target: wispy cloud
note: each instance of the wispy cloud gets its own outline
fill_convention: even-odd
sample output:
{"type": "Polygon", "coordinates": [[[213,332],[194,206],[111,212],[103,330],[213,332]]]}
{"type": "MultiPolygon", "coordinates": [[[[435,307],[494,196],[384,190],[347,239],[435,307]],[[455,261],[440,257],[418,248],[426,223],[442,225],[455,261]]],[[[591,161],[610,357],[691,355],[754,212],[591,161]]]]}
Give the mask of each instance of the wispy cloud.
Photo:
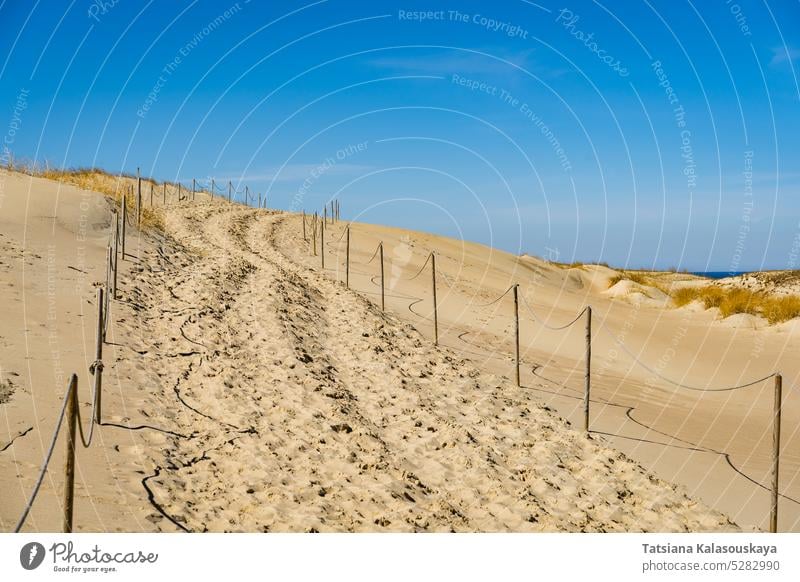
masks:
{"type": "Polygon", "coordinates": [[[317,163],[288,164],[283,167],[266,168],[264,170],[237,175],[225,176],[218,179],[247,182],[252,181],[263,181],[296,182],[303,181],[310,178],[318,178],[324,175],[333,175],[337,176],[362,174],[374,170],[374,166],[343,163],[332,163],[324,161],[317,163]]]}
{"type": "Polygon", "coordinates": [[[470,52],[448,51],[421,55],[377,58],[369,61],[372,66],[397,72],[410,72],[447,75],[454,73],[464,73],[494,75],[507,75],[515,70],[514,65],[528,69],[532,66],[530,60],[533,49],[512,53],[499,50],[485,49],[480,51],[487,55],[470,52]]]}
{"type": "Polygon", "coordinates": [[[772,48],[773,55],[769,65],[774,66],[789,62],[793,62],[800,59],[800,49],[787,46],[780,47],[772,48]]]}

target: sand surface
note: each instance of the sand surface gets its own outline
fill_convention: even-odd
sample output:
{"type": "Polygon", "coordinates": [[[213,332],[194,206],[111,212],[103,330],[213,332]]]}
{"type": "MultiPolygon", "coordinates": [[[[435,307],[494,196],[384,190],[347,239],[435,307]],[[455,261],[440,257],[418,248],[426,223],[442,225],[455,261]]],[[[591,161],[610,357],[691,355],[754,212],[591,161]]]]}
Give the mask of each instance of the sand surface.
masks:
{"type": "MultiPolygon", "coordinates": [[[[798,531],[797,402],[791,387],[797,371],[786,356],[797,348],[798,336],[787,328],[747,329],[719,326],[712,315],[621,300],[606,293],[610,268],[569,269],[459,241],[365,224],[352,225],[350,291],[344,288],[343,221],[327,229],[325,271],[303,240],[300,217],[199,199],[195,204],[170,204],[163,211],[164,233],[131,233],[129,256],[122,264],[120,299],[112,304],[103,406],[104,422],[91,449],[78,451],[76,531],[715,531],[763,526],[768,514],[771,384],[726,392],[698,392],[676,389],[633,367],[629,357],[601,331],[601,321],[644,361],[679,381],[723,386],[782,369],[786,391],[780,529],[798,531]],[[522,389],[513,382],[511,296],[484,308],[515,281],[532,308],[553,324],[563,324],[590,302],[595,318],[592,435],[580,432],[584,332],[582,322],[565,331],[545,331],[522,306],[522,389]],[[432,249],[438,253],[441,348],[431,346],[430,271],[410,281],[432,249]],[[379,240],[384,240],[387,314],[380,311],[377,262],[366,264],[379,240]]],[[[0,461],[4,495],[0,503],[0,527],[12,529],[35,479],[71,371],[80,374],[82,410],[87,410],[95,325],[94,284],[102,281],[111,207],[104,197],[28,176],[6,175],[0,204],[2,325],[0,461]]],[[[62,441],[25,530],[52,531],[60,528],[62,441]]]]}

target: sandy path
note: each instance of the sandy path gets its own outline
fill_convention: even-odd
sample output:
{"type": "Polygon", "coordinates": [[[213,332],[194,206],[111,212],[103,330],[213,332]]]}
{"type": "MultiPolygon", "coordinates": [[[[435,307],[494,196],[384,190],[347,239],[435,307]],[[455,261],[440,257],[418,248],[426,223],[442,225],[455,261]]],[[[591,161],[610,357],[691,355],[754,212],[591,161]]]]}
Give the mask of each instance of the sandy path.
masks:
{"type": "Polygon", "coordinates": [[[141,338],[152,338],[140,372],[154,382],[150,403],[141,412],[175,434],[162,434],[147,452],[155,468],[144,481],[161,516],[158,527],[194,531],[550,531],[711,530],[732,528],[726,519],[696,503],[617,453],[567,427],[565,423],[500,377],[484,375],[448,350],[434,350],[415,330],[329,278],[291,261],[275,249],[275,229],[286,217],[239,207],[201,205],[167,214],[166,230],[177,242],[158,272],[143,270],[132,283],[131,301],[141,306],[136,323],[141,338]]]}
{"type": "MultiPolygon", "coordinates": [[[[521,259],[474,244],[380,226],[357,224],[353,225],[351,286],[374,301],[379,301],[377,265],[365,265],[380,239],[386,248],[387,308],[420,330],[428,340],[432,335],[430,273],[410,282],[406,279],[417,272],[431,248],[439,255],[440,342],[488,373],[513,376],[513,324],[510,298],[483,308],[512,283],[519,282],[527,299],[553,326],[566,323],[589,302],[594,308],[592,430],[666,480],[684,485],[690,492],[745,526],[764,528],[768,527],[773,392],[771,382],[728,392],[698,392],[676,389],[642,370],[598,327],[603,321],[627,346],[665,375],[694,385],[729,386],[780,369],[784,376],[784,409],[779,530],[792,532],[800,528],[800,402],[791,386],[800,372],[791,354],[798,346],[798,337],[776,328],[759,330],[735,329],[714,321],[712,314],[633,305],[604,296],[605,284],[593,284],[591,270],[566,270],[531,259],[521,259]]],[[[522,374],[523,392],[540,404],[551,406],[576,425],[582,425],[584,327],[582,322],[566,331],[544,330],[521,306],[523,367],[522,374]]],[[[294,261],[319,269],[319,257],[311,256],[302,241],[299,218],[293,216],[280,226],[277,246],[294,261]]],[[[338,240],[345,223],[328,226],[326,276],[343,279],[344,249],[338,240]]]]}
{"type": "MultiPolygon", "coordinates": [[[[372,267],[354,271],[363,292],[351,292],[311,265],[309,257],[288,251],[298,245],[297,218],[221,202],[169,206],[164,212],[165,234],[132,235],[118,301],[113,302],[104,396],[104,422],[91,449],[79,451],[76,496],[77,531],[653,531],[735,530],[726,517],[693,500],[594,438],[571,429],[530,391],[519,390],[504,376],[508,362],[495,330],[468,338],[476,355],[495,343],[502,366],[475,368],[463,352],[432,348],[425,334],[376,307],[372,267]]],[[[29,368],[31,386],[2,395],[7,428],[0,460],[6,494],[0,504],[0,520],[10,530],[35,477],[64,387],[47,381],[47,330],[31,331],[32,315],[2,333],[7,346],[31,346],[3,356],[3,373],[29,368]]],[[[73,232],[86,217],[63,215],[87,194],[43,180],[11,177],[12,187],[34,192],[46,215],[51,194],[61,202],[57,214],[66,231],[56,242],[61,255],[57,273],[64,285],[75,285],[69,256],[86,252],[87,276],[59,312],[60,364],[81,374],[81,408],[88,411],[85,367],[91,357],[93,330],[91,281],[101,281],[104,249],[108,234],[108,206],[98,198],[88,251],[73,232]]],[[[20,196],[17,216],[6,212],[5,255],[48,240],[50,229],[31,229],[31,213],[20,196]]],[[[34,532],[59,528],[60,476],[56,470],[48,477],[26,528],[34,532]]],[[[47,309],[47,271],[26,255],[38,280],[11,280],[12,300],[28,301],[31,314],[47,309]]],[[[426,305],[398,288],[390,291],[389,302],[425,314],[426,305]]],[[[375,242],[356,251],[364,263],[375,242]]],[[[453,285],[476,289],[480,276],[467,284],[453,279],[453,285]]],[[[482,250],[475,248],[473,260],[486,260],[482,250]]],[[[60,467],[60,445],[52,466],[60,467]]],[[[442,260],[458,265],[455,254],[442,260]]],[[[391,279],[405,274],[390,269],[391,279]]],[[[490,300],[492,288],[480,292],[490,300]]]]}

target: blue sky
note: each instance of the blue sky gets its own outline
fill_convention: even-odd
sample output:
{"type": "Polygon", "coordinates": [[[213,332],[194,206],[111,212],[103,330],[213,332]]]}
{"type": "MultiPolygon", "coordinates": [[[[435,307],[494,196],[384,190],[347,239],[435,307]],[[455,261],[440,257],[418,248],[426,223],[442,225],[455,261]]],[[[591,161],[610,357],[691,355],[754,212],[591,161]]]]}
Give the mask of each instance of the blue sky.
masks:
{"type": "Polygon", "coordinates": [[[64,167],[91,166],[133,172],[138,167],[159,179],[227,178],[268,194],[272,207],[315,210],[334,195],[341,200],[344,217],[431,231],[559,260],[605,261],[619,266],[673,267],[720,271],[799,267],[800,258],[800,87],[800,3],[747,1],[537,2],[344,2],[251,2],[7,1],[0,3],[0,129],[13,155],[64,167]]]}

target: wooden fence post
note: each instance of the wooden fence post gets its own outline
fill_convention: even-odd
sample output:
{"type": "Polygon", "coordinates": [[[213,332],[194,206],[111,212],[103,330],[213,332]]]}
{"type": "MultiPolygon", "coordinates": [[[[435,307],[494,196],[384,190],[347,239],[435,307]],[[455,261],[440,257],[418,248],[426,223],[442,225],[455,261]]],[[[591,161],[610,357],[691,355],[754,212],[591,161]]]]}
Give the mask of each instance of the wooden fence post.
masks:
{"type": "Polygon", "coordinates": [[[313,245],[312,243],[313,251],[313,255],[316,256],[317,254],[317,216],[315,211],[314,218],[312,224],[312,235],[313,245]]]}
{"type": "Polygon", "coordinates": [[[73,521],[74,480],[75,458],[75,443],[76,421],[77,395],[77,375],[73,374],[71,377],[67,395],[65,397],[68,399],[66,409],[67,433],[66,455],[65,462],[64,506],[63,525],[63,533],[71,533],[73,521]]]}
{"type": "Polygon", "coordinates": [[[438,345],[438,324],[437,301],[436,271],[435,252],[431,251],[432,273],[432,285],[433,305],[434,327],[434,345],[438,345]]]}
{"type": "MultiPolygon", "coordinates": [[[[109,245],[107,248],[106,271],[106,296],[110,295],[112,290],[112,247],[109,245]]],[[[103,339],[105,342],[105,332],[103,335],[103,339]]]]}
{"type": "Polygon", "coordinates": [[[137,226],[140,227],[141,225],[142,203],[141,178],[140,170],[137,166],[137,195],[136,202],[137,222],[137,226]]]}
{"type": "Polygon", "coordinates": [[[192,197],[191,199],[193,203],[195,201],[196,185],[196,180],[197,179],[193,178],[192,183],[192,197]]]}
{"type": "Polygon", "coordinates": [[[349,224],[346,228],[346,288],[350,289],[349,288],[350,259],[350,228],[349,224]]]}
{"type": "Polygon", "coordinates": [[[323,206],[325,207],[324,208],[323,223],[327,223],[327,204],[323,206]]]}
{"type": "Polygon", "coordinates": [[[302,224],[303,240],[307,242],[306,225],[306,217],[304,209],[302,212],[302,224]]]}
{"type": "Polygon", "coordinates": [[[323,223],[320,230],[321,238],[320,250],[321,262],[321,266],[324,271],[325,267],[325,235],[325,223],[323,223]]]}
{"type": "Polygon", "coordinates": [[[584,431],[589,432],[590,414],[590,399],[591,377],[591,336],[592,314],[592,310],[591,306],[587,306],[586,311],[585,334],[585,380],[584,403],[584,431]]]}
{"type": "Polygon", "coordinates": [[[770,523],[770,533],[777,533],[778,529],[779,471],[780,440],[781,422],[782,394],[782,378],[781,374],[776,374],[774,378],[774,391],[773,442],[772,481],[770,523]]]}
{"type": "Polygon", "coordinates": [[[230,204],[232,201],[232,183],[229,179],[228,194],[228,200],[230,204]]]}
{"type": "Polygon", "coordinates": [[[382,240],[379,245],[380,263],[381,292],[381,307],[385,312],[385,296],[384,273],[384,258],[383,245],[382,240]]]}
{"type": "Polygon", "coordinates": [[[97,329],[95,362],[92,366],[92,371],[94,375],[94,382],[95,400],[94,404],[96,413],[95,419],[98,424],[101,423],[102,382],[102,374],[103,368],[102,364],[103,348],[104,322],[105,318],[103,306],[103,288],[99,287],[97,291],[98,308],[97,329]]]}
{"type": "Polygon", "coordinates": [[[163,198],[162,205],[165,206],[166,206],[167,186],[166,182],[164,182],[163,185],[163,198]]]}
{"type": "Polygon", "coordinates": [[[516,385],[521,387],[520,374],[520,337],[519,314],[518,284],[514,284],[513,288],[514,304],[515,335],[515,371],[516,385]]]}
{"type": "Polygon", "coordinates": [[[120,218],[119,214],[115,213],[115,226],[114,249],[113,278],[113,296],[115,300],[118,298],[117,283],[118,279],[117,277],[119,253],[120,227],[120,218]]]}
{"type": "Polygon", "coordinates": [[[244,204],[247,205],[249,205],[249,186],[246,185],[245,190],[244,204]]]}
{"type": "Polygon", "coordinates": [[[215,186],[215,181],[213,177],[211,179],[211,198],[212,202],[214,198],[215,186]]]}
{"type": "Polygon", "coordinates": [[[125,193],[123,194],[122,215],[121,240],[121,249],[122,259],[125,260],[126,231],[127,217],[127,194],[125,193]]]}

